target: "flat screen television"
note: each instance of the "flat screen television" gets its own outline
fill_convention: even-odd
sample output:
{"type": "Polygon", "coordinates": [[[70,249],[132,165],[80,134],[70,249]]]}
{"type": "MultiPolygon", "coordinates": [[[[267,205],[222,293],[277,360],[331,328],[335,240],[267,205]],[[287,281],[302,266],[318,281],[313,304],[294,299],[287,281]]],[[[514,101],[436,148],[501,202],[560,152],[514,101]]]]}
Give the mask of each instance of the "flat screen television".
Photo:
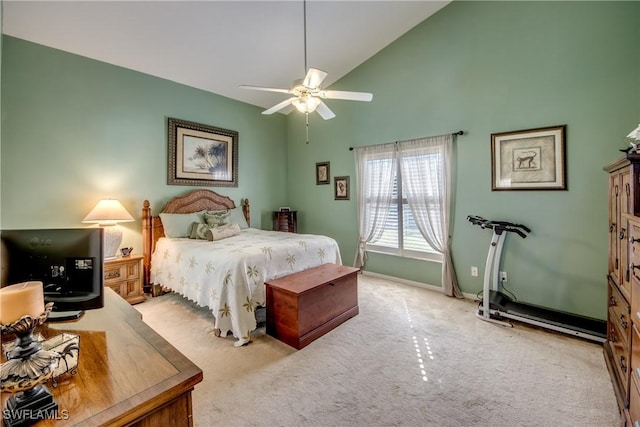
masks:
{"type": "Polygon", "coordinates": [[[50,321],[74,319],[81,316],[84,310],[101,308],[104,304],[103,269],[103,228],[72,228],[68,229],[0,230],[1,246],[2,273],[0,277],[0,286],[4,286],[27,281],[43,281],[45,303],[53,302],[53,309],[49,316],[50,321]]]}

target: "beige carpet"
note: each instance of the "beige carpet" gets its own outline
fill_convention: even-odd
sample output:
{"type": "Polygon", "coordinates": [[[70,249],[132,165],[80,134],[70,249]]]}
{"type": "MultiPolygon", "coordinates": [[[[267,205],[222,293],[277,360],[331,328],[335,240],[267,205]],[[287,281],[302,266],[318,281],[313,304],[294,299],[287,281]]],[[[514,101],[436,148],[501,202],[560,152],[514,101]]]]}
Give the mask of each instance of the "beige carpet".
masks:
{"type": "Polygon", "coordinates": [[[166,294],[135,306],[143,315],[143,319],[204,371],[204,381],[195,387],[193,407],[196,426],[532,426],[618,426],[619,417],[612,387],[600,345],[576,338],[519,325],[514,328],[506,328],[477,320],[474,302],[452,299],[433,291],[361,275],[359,279],[359,300],[360,314],[299,351],[266,335],[264,327],[254,331],[252,344],[239,348],[233,346],[233,338],[214,337],[211,314],[174,294],[166,294]]]}

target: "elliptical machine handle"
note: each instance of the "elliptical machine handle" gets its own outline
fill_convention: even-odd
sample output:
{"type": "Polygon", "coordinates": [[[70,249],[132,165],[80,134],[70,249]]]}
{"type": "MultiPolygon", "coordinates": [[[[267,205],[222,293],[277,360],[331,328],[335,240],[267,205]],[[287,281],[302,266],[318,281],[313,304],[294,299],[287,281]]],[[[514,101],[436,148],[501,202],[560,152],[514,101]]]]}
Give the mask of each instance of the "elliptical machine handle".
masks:
{"type": "MultiPolygon", "coordinates": [[[[508,230],[514,232],[520,236],[520,237],[525,238],[528,236],[519,229],[517,228],[513,228],[515,229],[508,230]]],[[[527,231],[530,231],[528,228],[527,231]]]]}

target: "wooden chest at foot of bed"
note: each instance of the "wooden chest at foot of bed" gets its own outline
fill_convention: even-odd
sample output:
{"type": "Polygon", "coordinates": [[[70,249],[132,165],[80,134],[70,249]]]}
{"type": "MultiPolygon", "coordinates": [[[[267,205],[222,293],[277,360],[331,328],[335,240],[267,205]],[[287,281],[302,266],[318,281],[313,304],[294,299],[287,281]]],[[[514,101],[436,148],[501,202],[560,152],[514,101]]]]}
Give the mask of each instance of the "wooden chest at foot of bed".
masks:
{"type": "Polygon", "coordinates": [[[267,309],[266,330],[268,334],[298,349],[302,348],[347,320],[358,314],[357,275],[359,269],[335,264],[325,264],[320,266],[266,282],[266,305],[267,309]]]}

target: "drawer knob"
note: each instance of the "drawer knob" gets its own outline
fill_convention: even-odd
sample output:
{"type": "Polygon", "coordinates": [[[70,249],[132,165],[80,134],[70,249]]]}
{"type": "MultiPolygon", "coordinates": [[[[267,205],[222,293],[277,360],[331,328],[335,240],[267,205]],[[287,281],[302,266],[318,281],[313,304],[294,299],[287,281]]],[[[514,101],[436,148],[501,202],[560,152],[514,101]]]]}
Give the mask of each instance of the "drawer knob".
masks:
{"type": "Polygon", "coordinates": [[[610,233],[614,231],[616,226],[616,224],[615,223],[611,223],[609,227],[609,231],[610,233]]]}
{"type": "Polygon", "coordinates": [[[612,327],[611,326],[609,334],[610,336],[609,341],[612,343],[616,343],[617,341],[614,328],[612,327]]]}
{"type": "Polygon", "coordinates": [[[613,296],[611,296],[609,300],[609,305],[610,307],[617,306],[617,301],[615,297],[613,296]]]}
{"type": "Polygon", "coordinates": [[[622,371],[625,373],[627,372],[627,368],[624,356],[620,356],[619,360],[619,364],[622,371]]]}
{"type": "Polygon", "coordinates": [[[640,238],[635,238],[632,236],[630,236],[628,240],[629,242],[629,243],[633,244],[637,242],[640,242],[640,238]]]}
{"type": "Polygon", "coordinates": [[[620,326],[624,329],[627,329],[628,327],[628,322],[626,319],[624,314],[621,314],[620,317],[620,323],[619,321],[620,326]]]}
{"type": "Polygon", "coordinates": [[[619,234],[619,238],[620,240],[624,240],[626,235],[626,229],[624,228],[622,228],[619,234]]]}

